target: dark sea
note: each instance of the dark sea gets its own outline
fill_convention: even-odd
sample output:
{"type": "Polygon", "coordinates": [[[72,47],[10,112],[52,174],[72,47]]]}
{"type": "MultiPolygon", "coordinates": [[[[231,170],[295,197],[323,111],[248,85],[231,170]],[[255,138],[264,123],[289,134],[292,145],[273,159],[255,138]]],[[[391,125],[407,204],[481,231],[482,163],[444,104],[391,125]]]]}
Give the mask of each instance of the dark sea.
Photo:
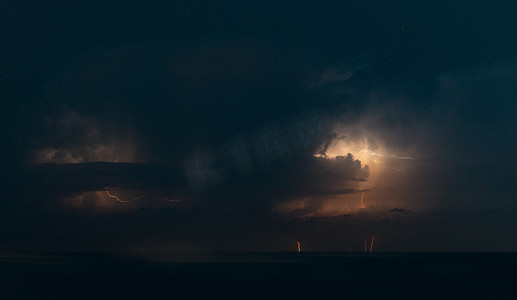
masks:
{"type": "Polygon", "coordinates": [[[0,254],[0,299],[498,299],[517,299],[514,295],[517,290],[517,253],[423,253],[285,252],[157,252],[141,254],[112,252],[108,253],[47,252],[35,253],[0,254]]]}

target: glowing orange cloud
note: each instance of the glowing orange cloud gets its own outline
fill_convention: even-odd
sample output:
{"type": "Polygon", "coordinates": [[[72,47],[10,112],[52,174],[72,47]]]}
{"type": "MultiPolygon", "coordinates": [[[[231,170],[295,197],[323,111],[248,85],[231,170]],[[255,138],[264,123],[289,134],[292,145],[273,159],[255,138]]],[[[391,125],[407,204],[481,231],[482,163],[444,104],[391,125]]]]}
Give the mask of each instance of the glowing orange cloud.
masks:
{"type": "MultiPolygon", "coordinates": [[[[317,153],[313,155],[316,157],[323,157],[331,159],[340,156],[345,156],[350,153],[364,165],[368,165],[370,173],[368,181],[370,187],[376,186],[376,182],[378,181],[381,174],[386,169],[392,169],[401,172],[397,167],[416,160],[417,158],[391,148],[382,144],[375,138],[375,134],[367,133],[362,137],[337,138],[330,142],[324,153],[317,153]]],[[[341,129],[345,132],[355,131],[353,129],[345,130],[341,129]]]]}

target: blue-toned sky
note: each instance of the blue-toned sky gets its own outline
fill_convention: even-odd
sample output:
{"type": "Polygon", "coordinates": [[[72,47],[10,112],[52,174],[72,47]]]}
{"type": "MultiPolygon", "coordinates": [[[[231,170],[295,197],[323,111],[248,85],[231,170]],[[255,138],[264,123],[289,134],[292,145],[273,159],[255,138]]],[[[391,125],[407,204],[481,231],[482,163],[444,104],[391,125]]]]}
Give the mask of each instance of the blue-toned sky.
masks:
{"type": "Polygon", "coordinates": [[[363,251],[365,241],[375,236],[375,251],[517,251],[515,172],[517,164],[514,152],[517,141],[517,36],[516,3],[485,1],[276,1],[211,3],[207,1],[20,1],[2,5],[0,16],[1,59],[0,64],[2,188],[0,218],[0,250],[117,250],[138,251],[143,245],[154,250],[294,250],[299,240],[305,250],[363,251]]]}

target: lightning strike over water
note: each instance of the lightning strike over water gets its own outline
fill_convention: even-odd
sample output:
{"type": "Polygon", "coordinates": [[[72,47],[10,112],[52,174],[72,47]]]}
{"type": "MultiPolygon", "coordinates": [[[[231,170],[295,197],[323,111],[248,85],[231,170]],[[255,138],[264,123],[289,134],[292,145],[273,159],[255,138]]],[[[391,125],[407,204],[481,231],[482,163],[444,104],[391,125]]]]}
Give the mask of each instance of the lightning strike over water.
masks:
{"type": "Polygon", "coordinates": [[[372,236],[372,239],[370,247],[370,251],[368,252],[372,252],[373,249],[375,236],[372,236]]]}
{"type": "Polygon", "coordinates": [[[301,252],[301,246],[300,242],[297,241],[297,251],[298,253],[301,252]]]}

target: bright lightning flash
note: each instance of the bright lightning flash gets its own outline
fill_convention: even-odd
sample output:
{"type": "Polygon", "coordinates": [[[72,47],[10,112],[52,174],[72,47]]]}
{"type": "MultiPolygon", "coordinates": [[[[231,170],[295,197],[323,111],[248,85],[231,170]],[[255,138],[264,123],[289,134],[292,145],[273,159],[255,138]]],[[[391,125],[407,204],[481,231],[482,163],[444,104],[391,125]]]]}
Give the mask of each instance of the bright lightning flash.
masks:
{"type": "Polygon", "coordinates": [[[396,159],[401,160],[416,160],[416,158],[407,156],[398,156],[394,154],[390,154],[378,153],[371,150],[367,148],[359,148],[345,147],[340,149],[344,150],[346,152],[352,153],[356,153],[356,155],[353,155],[358,157],[363,155],[360,154],[364,154],[367,155],[371,157],[383,157],[396,159]]]}
{"type": "MultiPolygon", "coordinates": [[[[397,149],[388,147],[383,144],[378,142],[373,136],[371,139],[365,136],[361,138],[352,136],[351,138],[339,137],[329,142],[328,147],[324,148],[327,144],[322,146],[323,150],[313,155],[316,157],[331,160],[341,156],[352,155],[354,160],[359,160],[362,166],[368,166],[369,171],[369,175],[365,183],[361,183],[358,189],[362,192],[359,204],[352,209],[367,209],[365,190],[379,189],[378,190],[387,188],[387,183],[392,181],[392,177],[386,180],[387,176],[393,176],[393,180],[397,179],[400,175],[394,175],[393,171],[404,175],[406,170],[412,167],[418,158],[407,154],[408,152],[401,152],[397,149]]],[[[370,197],[368,209],[376,209],[374,204],[379,197],[379,192],[367,195],[370,197]]],[[[349,211],[345,202],[341,211],[349,211]]]]}
{"type": "Polygon", "coordinates": [[[367,164],[370,166],[377,164],[383,164],[391,159],[398,160],[405,160],[416,161],[415,157],[396,154],[393,153],[384,147],[375,143],[373,147],[366,138],[358,141],[340,140],[335,140],[323,154],[319,153],[313,155],[317,157],[334,158],[338,156],[346,156],[349,152],[353,155],[355,159],[359,159],[363,164],[367,164]],[[372,148],[376,149],[375,152],[372,148]]]}
{"type": "Polygon", "coordinates": [[[301,246],[300,242],[297,241],[297,252],[301,252],[301,246]]]}

